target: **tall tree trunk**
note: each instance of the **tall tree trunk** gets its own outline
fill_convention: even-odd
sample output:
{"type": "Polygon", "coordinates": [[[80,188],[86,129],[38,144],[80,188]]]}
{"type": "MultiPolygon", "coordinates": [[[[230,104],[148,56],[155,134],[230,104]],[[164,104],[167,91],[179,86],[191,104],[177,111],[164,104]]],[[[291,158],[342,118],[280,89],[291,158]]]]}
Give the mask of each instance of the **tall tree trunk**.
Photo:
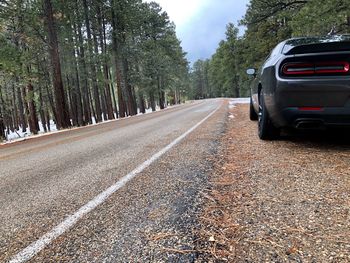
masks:
{"type": "Polygon", "coordinates": [[[176,87],[175,92],[175,104],[181,104],[181,91],[179,87],[176,87]]]}
{"type": "MultiPolygon", "coordinates": [[[[10,124],[8,116],[8,111],[7,104],[3,96],[3,92],[1,92],[1,86],[0,88],[0,105],[2,108],[2,117],[5,129],[7,129],[7,132],[8,134],[11,129],[10,124]]],[[[4,93],[5,97],[7,94],[6,90],[4,93]]]]}
{"type": "Polygon", "coordinates": [[[18,103],[19,117],[20,123],[22,130],[23,134],[26,130],[27,124],[24,110],[24,106],[21,91],[21,86],[20,88],[18,77],[16,77],[16,83],[17,87],[16,87],[18,103]]]}
{"type": "Polygon", "coordinates": [[[72,84],[71,91],[71,107],[74,113],[74,117],[73,118],[76,126],[82,126],[84,122],[83,121],[82,99],[81,95],[80,86],[79,72],[78,68],[77,55],[79,56],[79,44],[76,37],[76,33],[74,20],[72,20],[72,15],[68,16],[69,24],[69,38],[71,45],[69,45],[70,50],[69,53],[70,57],[69,62],[72,70],[69,75],[72,84]]]}
{"type": "Polygon", "coordinates": [[[93,89],[95,106],[96,113],[95,118],[96,122],[101,122],[102,120],[101,104],[100,101],[99,90],[97,80],[97,76],[93,50],[92,37],[90,23],[89,15],[89,11],[88,7],[87,0],[83,0],[84,13],[85,19],[85,23],[88,41],[88,48],[90,61],[91,75],[93,89]]]}
{"type": "MultiPolygon", "coordinates": [[[[18,75],[15,75],[15,82],[17,86],[16,88],[17,92],[18,103],[19,115],[20,123],[22,130],[23,133],[26,132],[27,124],[27,119],[25,115],[25,111],[24,104],[25,97],[24,96],[22,100],[22,95],[20,81],[18,75]]],[[[19,10],[18,17],[18,26],[17,30],[19,35],[23,35],[23,16],[24,12],[22,12],[22,9],[23,1],[18,1],[18,8],[19,6],[18,12],[19,10]]],[[[15,39],[14,44],[19,50],[20,46],[19,39],[15,39]]],[[[22,66],[20,62],[20,64],[20,69],[22,66]]]]}
{"type": "MultiPolygon", "coordinates": [[[[2,103],[2,105],[0,105],[0,143],[1,141],[6,139],[5,128],[4,118],[4,114],[2,110],[2,108],[4,104],[2,103]]],[[[2,98],[2,93],[0,88],[0,97],[2,98]]],[[[1,98],[0,101],[2,102],[2,100],[1,98]]]]}
{"type": "Polygon", "coordinates": [[[19,128],[19,120],[17,106],[16,95],[14,82],[12,85],[12,95],[13,111],[14,125],[16,130],[20,129],[19,128]]]}
{"type": "Polygon", "coordinates": [[[43,65],[44,63],[38,59],[37,58],[36,64],[38,71],[42,73],[43,74],[39,74],[39,82],[38,86],[39,96],[39,107],[38,111],[40,116],[40,119],[45,133],[46,131],[47,133],[49,124],[49,119],[46,119],[46,117],[45,113],[46,109],[45,105],[47,104],[47,100],[46,103],[45,103],[43,95],[43,87],[45,84],[45,79],[42,77],[45,71],[45,66],[43,65]]]}
{"type": "Polygon", "coordinates": [[[45,133],[46,131],[47,133],[47,126],[49,125],[48,122],[50,120],[46,120],[44,108],[44,104],[42,92],[42,88],[40,84],[39,87],[39,104],[40,102],[39,108],[40,106],[39,111],[41,122],[45,133]]]}
{"type": "Polygon", "coordinates": [[[73,47],[72,51],[73,59],[73,69],[74,69],[72,73],[73,85],[73,92],[72,90],[73,96],[73,103],[75,103],[76,107],[76,116],[77,126],[81,126],[84,125],[84,118],[82,101],[82,97],[80,87],[80,82],[78,66],[76,56],[75,50],[73,47]]]}
{"type": "Polygon", "coordinates": [[[50,120],[50,111],[51,109],[52,117],[52,118],[55,124],[57,123],[57,118],[56,111],[55,107],[54,100],[51,87],[51,79],[52,71],[50,75],[50,72],[48,68],[48,67],[43,66],[48,63],[50,63],[44,58],[42,63],[40,63],[41,67],[41,71],[43,72],[43,86],[45,89],[47,97],[46,104],[46,108],[49,116],[47,116],[48,123],[50,120]]]}
{"type": "Polygon", "coordinates": [[[28,101],[29,115],[29,124],[30,130],[32,134],[38,134],[39,130],[38,118],[37,117],[35,104],[34,99],[34,89],[31,83],[28,83],[27,88],[28,101]]]}
{"type": "Polygon", "coordinates": [[[58,45],[57,32],[53,14],[52,5],[51,0],[44,0],[44,10],[47,30],[48,34],[49,50],[51,61],[53,73],[53,82],[55,98],[56,112],[57,118],[56,120],[58,129],[71,127],[68,111],[67,105],[65,99],[64,89],[62,80],[61,67],[59,53],[58,45]]]}
{"type": "Polygon", "coordinates": [[[103,119],[105,121],[109,119],[108,116],[107,110],[106,97],[106,93],[104,89],[102,92],[102,97],[101,101],[102,103],[103,119]]]}
{"type": "MultiPolygon", "coordinates": [[[[108,115],[107,111],[106,98],[106,91],[105,89],[101,89],[103,90],[99,91],[100,97],[100,102],[102,113],[103,119],[104,121],[108,119],[107,115],[108,115]]],[[[100,39],[101,38],[101,34],[99,33],[97,33],[96,25],[94,26],[92,26],[92,32],[94,48],[94,52],[96,56],[99,54],[99,43],[97,38],[97,34],[99,34],[100,39]]],[[[103,75],[102,69],[103,67],[101,59],[97,59],[97,57],[95,62],[97,67],[97,74],[101,76],[103,75]]]]}
{"type": "Polygon", "coordinates": [[[151,107],[153,112],[156,111],[156,104],[154,96],[154,92],[152,91],[150,91],[149,95],[151,107]]]}
{"type": "Polygon", "coordinates": [[[66,79],[68,90],[68,99],[70,106],[70,118],[72,121],[73,126],[78,126],[77,105],[78,104],[77,101],[76,94],[74,90],[75,84],[73,80],[73,78],[72,80],[68,74],[66,77],[66,79]]]}
{"type": "MultiPolygon", "coordinates": [[[[92,121],[91,110],[89,100],[89,86],[87,76],[88,76],[86,63],[85,58],[85,51],[83,38],[82,31],[82,26],[78,18],[77,20],[77,25],[74,24],[75,30],[77,32],[79,45],[78,54],[79,59],[79,63],[82,67],[82,74],[80,74],[80,75],[82,82],[82,94],[83,108],[84,118],[83,125],[90,123],[91,125],[92,121]]],[[[78,4],[78,1],[76,1],[76,10],[79,10],[80,8],[78,4]]]]}
{"type": "Polygon", "coordinates": [[[5,100],[3,103],[5,106],[5,101],[6,101],[7,106],[8,106],[6,110],[5,111],[5,122],[9,128],[10,130],[10,131],[14,132],[14,127],[13,123],[12,114],[11,114],[13,110],[11,108],[11,100],[10,102],[9,94],[8,85],[6,85],[5,96],[5,100]]]}
{"type": "Polygon", "coordinates": [[[125,57],[123,60],[123,73],[124,77],[125,89],[127,97],[127,101],[128,113],[132,116],[137,114],[137,111],[134,106],[135,104],[135,99],[132,92],[132,86],[129,84],[128,75],[129,68],[128,61],[125,57]]]}
{"type": "Polygon", "coordinates": [[[140,112],[144,114],[146,113],[145,105],[145,101],[143,95],[143,93],[141,92],[139,92],[139,104],[140,112]]]}
{"type": "Polygon", "coordinates": [[[22,86],[21,91],[22,89],[22,93],[24,110],[25,117],[27,121],[26,123],[26,127],[24,129],[25,132],[27,128],[30,120],[29,119],[29,114],[28,101],[26,87],[24,86],[22,86]]]}
{"type": "Polygon", "coordinates": [[[97,122],[96,119],[97,118],[95,108],[94,110],[93,100],[92,98],[90,89],[89,88],[88,92],[89,106],[92,112],[92,116],[94,117],[95,122],[97,122]]]}
{"type": "Polygon", "coordinates": [[[5,140],[6,137],[5,132],[5,127],[3,117],[1,110],[0,108],[0,141],[3,140],[5,140]]]}
{"type": "Polygon", "coordinates": [[[57,124],[57,117],[55,108],[54,103],[53,97],[48,86],[46,86],[46,91],[48,95],[48,98],[51,110],[53,114],[53,118],[55,123],[57,124]]]}
{"type": "Polygon", "coordinates": [[[119,54],[120,52],[119,48],[120,48],[118,39],[117,34],[117,20],[116,15],[114,10],[115,6],[114,0],[111,0],[111,8],[112,36],[112,42],[114,53],[114,61],[116,69],[117,91],[118,101],[119,115],[121,118],[125,117],[125,112],[126,112],[124,99],[123,92],[122,81],[123,83],[122,76],[122,66],[121,59],[119,54]]]}
{"type": "Polygon", "coordinates": [[[107,59],[106,37],[106,29],[104,16],[102,14],[101,9],[99,5],[97,5],[97,10],[99,29],[100,46],[103,56],[103,71],[105,86],[105,100],[107,109],[108,119],[109,120],[115,119],[114,118],[112,100],[110,86],[109,71],[107,59]]]}
{"type": "Polygon", "coordinates": [[[137,115],[138,113],[138,108],[137,101],[137,97],[135,89],[134,85],[133,87],[132,85],[131,90],[133,99],[133,103],[134,111],[137,115]]]}
{"type": "MultiPolygon", "coordinates": [[[[119,118],[119,114],[117,104],[116,95],[115,97],[116,92],[115,91],[114,85],[115,84],[111,83],[112,96],[113,100],[113,105],[115,110],[116,116],[116,118],[119,118]]],[[[110,79],[113,79],[112,75],[113,74],[109,72],[110,77],[111,75],[110,79]]]]}
{"type": "Polygon", "coordinates": [[[75,56],[74,57],[74,69],[75,73],[74,92],[76,98],[77,108],[77,120],[78,126],[80,126],[84,125],[83,117],[84,117],[83,113],[82,98],[81,92],[80,89],[79,74],[77,62],[75,56]]]}
{"type": "Polygon", "coordinates": [[[51,124],[50,119],[51,121],[50,117],[49,106],[48,107],[47,102],[45,107],[46,109],[45,116],[47,121],[47,125],[48,131],[51,131],[51,124]]]}
{"type": "Polygon", "coordinates": [[[165,98],[163,89],[162,88],[161,77],[158,76],[157,81],[158,90],[159,102],[160,109],[164,109],[165,107],[165,103],[164,98],[165,98]]]}

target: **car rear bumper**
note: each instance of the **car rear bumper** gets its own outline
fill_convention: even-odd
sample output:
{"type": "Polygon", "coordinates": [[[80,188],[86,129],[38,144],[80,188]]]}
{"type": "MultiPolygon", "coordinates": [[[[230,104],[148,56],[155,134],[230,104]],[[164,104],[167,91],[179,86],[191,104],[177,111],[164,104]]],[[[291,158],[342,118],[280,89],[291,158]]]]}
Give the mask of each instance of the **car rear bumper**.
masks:
{"type": "Polygon", "coordinates": [[[329,79],[306,79],[302,80],[280,79],[277,82],[276,89],[273,96],[272,111],[271,117],[276,126],[281,127],[286,127],[286,126],[298,128],[304,127],[317,128],[317,127],[350,125],[350,77],[339,79],[340,78],[329,79]],[[308,110],[311,106],[314,110],[308,110]]]}
{"type": "Polygon", "coordinates": [[[321,129],[327,127],[346,126],[350,126],[350,107],[326,107],[319,110],[307,110],[301,109],[297,107],[287,108],[283,109],[282,114],[284,120],[287,124],[287,126],[299,129],[321,129]]]}

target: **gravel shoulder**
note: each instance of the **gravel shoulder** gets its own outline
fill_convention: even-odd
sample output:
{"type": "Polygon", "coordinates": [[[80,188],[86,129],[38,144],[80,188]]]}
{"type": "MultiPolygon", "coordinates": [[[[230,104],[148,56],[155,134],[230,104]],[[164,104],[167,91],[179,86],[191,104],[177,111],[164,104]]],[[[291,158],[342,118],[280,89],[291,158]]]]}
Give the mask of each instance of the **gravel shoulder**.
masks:
{"type": "Polygon", "coordinates": [[[226,133],[221,140],[215,170],[209,178],[210,183],[205,191],[207,200],[200,217],[201,228],[200,233],[201,241],[197,249],[200,253],[197,262],[350,262],[350,143],[347,135],[334,134],[284,135],[279,141],[263,142],[258,139],[256,123],[248,120],[248,105],[240,105],[230,110],[226,133]]]}

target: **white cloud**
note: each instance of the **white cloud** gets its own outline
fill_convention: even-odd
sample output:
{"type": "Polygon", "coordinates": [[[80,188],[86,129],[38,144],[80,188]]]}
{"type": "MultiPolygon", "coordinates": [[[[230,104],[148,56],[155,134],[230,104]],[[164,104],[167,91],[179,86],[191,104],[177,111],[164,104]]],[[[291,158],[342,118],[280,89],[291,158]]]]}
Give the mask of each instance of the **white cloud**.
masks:
{"type": "MultiPolygon", "coordinates": [[[[220,41],[225,38],[226,25],[230,22],[232,22],[237,26],[237,21],[242,18],[246,11],[249,0],[153,0],[155,2],[159,3],[163,10],[167,12],[171,21],[175,22],[177,35],[182,42],[182,46],[188,54],[187,57],[191,63],[198,59],[203,59],[210,58],[214,53],[220,41]]],[[[146,2],[151,2],[152,0],[142,0],[146,2]]]]}
{"type": "MultiPolygon", "coordinates": [[[[155,2],[159,3],[163,10],[167,12],[169,16],[171,21],[175,22],[176,26],[180,29],[188,23],[191,19],[197,15],[206,4],[208,0],[153,0],[155,2]]],[[[144,0],[147,2],[151,2],[152,0],[144,0]]]]}

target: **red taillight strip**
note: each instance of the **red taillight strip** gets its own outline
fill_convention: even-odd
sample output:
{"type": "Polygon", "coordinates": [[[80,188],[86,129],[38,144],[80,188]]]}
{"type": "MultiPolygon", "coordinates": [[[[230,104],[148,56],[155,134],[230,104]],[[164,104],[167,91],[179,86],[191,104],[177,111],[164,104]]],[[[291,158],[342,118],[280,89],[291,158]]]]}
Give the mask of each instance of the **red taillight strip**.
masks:
{"type": "Polygon", "coordinates": [[[332,61],[328,62],[306,63],[287,63],[283,65],[282,70],[283,74],[288,75],[306,75],[321,74],[344,73],[348,73],[350,70],[350,63],[345,61],[332,61]]]}
{"type": "Polygon", "coordinates": [[[301,75],[310,74],[314,74],[315,69],[313,64],[299,63],[288,63],[290,64],[285,64],[283,67],[283,73],[287,75],[301,75]]]}
{"type": "Polygon", "coordinates": [[[298,109],[301,111],[321,111],[325,108],[319,107],[299,107],[298,109]]]}
{"type": "Polygon", "coordinates": [[[321,73],[345,73],[349,72],[350,66],[349,62],[344,61],[341,61],[337,62],[322,62],[316,63],[315,70],[315,72],[316,74],[321,73]]]}

